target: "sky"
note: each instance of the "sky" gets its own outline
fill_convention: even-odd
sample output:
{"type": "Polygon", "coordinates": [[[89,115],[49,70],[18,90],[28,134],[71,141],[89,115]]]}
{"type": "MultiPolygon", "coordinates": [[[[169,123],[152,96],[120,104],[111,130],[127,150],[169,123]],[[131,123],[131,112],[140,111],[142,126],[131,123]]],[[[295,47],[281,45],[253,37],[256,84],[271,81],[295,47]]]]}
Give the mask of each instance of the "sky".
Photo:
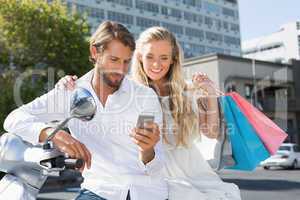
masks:
{"type": "Polygon", "coordinates": [[[239,11],[240,19],[241,33],[242,41],[269,34],[275,32],[279,30],[281,25],[294,21],[300,21],[300,0],[239,0],[239,11]]]}

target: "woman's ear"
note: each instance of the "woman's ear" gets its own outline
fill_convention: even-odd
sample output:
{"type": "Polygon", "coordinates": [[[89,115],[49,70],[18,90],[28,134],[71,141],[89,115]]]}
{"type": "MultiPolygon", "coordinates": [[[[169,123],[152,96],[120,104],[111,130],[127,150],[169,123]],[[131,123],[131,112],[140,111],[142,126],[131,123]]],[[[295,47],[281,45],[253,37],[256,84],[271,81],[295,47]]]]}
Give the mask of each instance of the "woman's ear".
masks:
{"type": "Polygon", "coordinates": [[[141,53],[136,53],[137,60],[142,63],[142,57],[141,53]]]}

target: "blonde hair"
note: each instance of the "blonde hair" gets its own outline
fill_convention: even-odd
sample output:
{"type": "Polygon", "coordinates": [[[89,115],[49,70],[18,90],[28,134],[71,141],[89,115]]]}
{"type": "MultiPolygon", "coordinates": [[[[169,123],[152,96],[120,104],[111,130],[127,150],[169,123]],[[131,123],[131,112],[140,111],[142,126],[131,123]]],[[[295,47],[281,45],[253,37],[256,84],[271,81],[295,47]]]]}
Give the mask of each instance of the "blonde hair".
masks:
{"type": "MultiPolygon", "coordinates": [[[[174,35],[168,30],[162,27],[151,27],[144,31],[136,42],[136,50],[133,59],[132,67],[133,77],[136,81],[151,87],[152,82],[146,74],[144,70],[142,62],[138,59],[138,55],[141,55],[141,51],[144,44],[153,41],[169,41],[172,47],[172,58],[173,64],[171,64],[169,71],[166,76],[167,78],[170,94],[170,108],[175,126],[174,133],[176,137],[176,146],[181,145],[186,146],[188,141],[187,141],[190,136],[197,133],[198,128],[198,121],[197,114],[193,111],[192,107],[192,103],[187,96],[188,95],[183,95],[187,89],[187,85],[182,75],[182,64],[183,56],[181,48],[174,35]]],[[[163,138],[165,143],[169,143],[168,139],[165,132],[165,128],[164,131],[163,138]]],[[[166,126],[165,121],[165,113],[169,111],[163,109],[164,117],[164,127],[166,126]]]]}
{"type": "MultiPolygon", "coordinates": [[[[117,40],[119,41],[126,46],[128,46],[133,52],[135,49],[135,41],[133,36],[128,30],[126,27],[119,23],[111,21],[106,21],[102,23],[101,23],[90,39],[90,51],[93,51],[91,50],[93,46],[97,48],[97,52],[102,52],[106,49],[108,44],[113,40],[117,40]]],[[[95,64],[95,59],[90,56],[90,59],[93,64],[95,64]]]]}

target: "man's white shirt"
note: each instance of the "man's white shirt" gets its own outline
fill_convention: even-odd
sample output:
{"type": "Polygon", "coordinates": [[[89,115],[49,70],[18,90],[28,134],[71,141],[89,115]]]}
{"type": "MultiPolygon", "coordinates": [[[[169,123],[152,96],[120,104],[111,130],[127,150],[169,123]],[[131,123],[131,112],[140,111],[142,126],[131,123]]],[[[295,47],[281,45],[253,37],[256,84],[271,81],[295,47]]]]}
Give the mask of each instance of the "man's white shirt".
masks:
{"type": "MultiPolygon", "coordinates": [[[[163,171],[164,162],[162,145],[161,140],[155,147],[155,158],[145,165],[139,158],[139,151],[138,147],[131,139],[129,135],[133,127],[135,127],[139,114],[151,114],[155,116],[155,121],[162,128],[162,113],[160,104],[157,96],[152,89],[134,82],[125,77],[119,89],[111,95],[108,96],[105,106],[101,104],[91,85],[91,81],[94,71],[90,71],[76,82],[76,86],[84,88],[90,91],[96,101],[97,109],[95,116],[91,121],[81,121],[77,119],[72,119],[68,124],[71,134],[86,146],[92,154],[92,162],[91,169],[85,169],[83,172],[84,181],[81,187],[87,189],[109,200],[125,200],[129,189],[132,200],[159,200],[167,199],[167,185],[164,180],[163,171]]],[[[49,127],[48,123],[54,120],[62,120],[69,116],[71,91],[57,89],[53,89],[52,91],[13,111],[5,120],[4,127],[6,131],[17,134],[26,140],[35,144],[38,140],[39,134],[42,129],[49,127]]]]}

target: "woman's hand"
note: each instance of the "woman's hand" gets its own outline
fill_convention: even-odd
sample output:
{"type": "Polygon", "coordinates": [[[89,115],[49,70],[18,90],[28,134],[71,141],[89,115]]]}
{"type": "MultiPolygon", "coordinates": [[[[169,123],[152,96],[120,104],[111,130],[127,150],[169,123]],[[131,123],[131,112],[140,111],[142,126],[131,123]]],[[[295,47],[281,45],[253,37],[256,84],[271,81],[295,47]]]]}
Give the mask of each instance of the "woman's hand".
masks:
{"type": "Polygon", "coordinates": [[[75,88],[75,81],[79,78],[75,75],[67,75],[63,77],[56,83],[55,88],[61,89],[74,90],[75,88]]]}
{"type": "Polygon", "coordinates": [[[194,74],[192,78],[193,85],[198,88],[202,88],[204,90],[209,94],[207,95],[216,95],[218,94],[218,90],[214,82],[210,79],[209,78],[207,74],[199,72],[198,72],[194,74]]]}

